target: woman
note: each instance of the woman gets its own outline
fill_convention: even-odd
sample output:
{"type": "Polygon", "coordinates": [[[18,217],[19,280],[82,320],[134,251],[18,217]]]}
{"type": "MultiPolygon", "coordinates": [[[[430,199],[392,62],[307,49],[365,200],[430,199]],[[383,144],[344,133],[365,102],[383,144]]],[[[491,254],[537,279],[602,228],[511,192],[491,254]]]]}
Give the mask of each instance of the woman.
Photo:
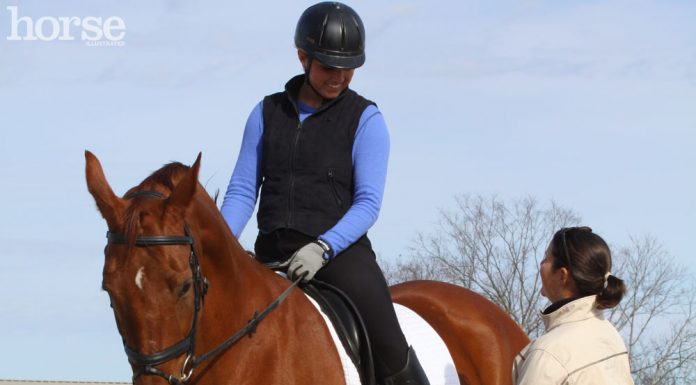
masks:
{"type": "Polygon", "coordinates": [[[299,19],[295,34],[295,44],[304,73],[289,80],[283,92],[267,96],[252,111],[245,128],[242,146],[221,210],[235,236],[239,236],[253,212],[260,189],[260,202],[257,216],[259,231],[255,246],[257,257],[261,262],[287,262],[289,277],[307,282],[315,277],[339,288],[351,298],[361,314],[371,340],[378,383],[388,384],[428,384],[414,351],[408,346],[397,320],[386,283],[366,234],[377,218],[384,190],[390,139],[383,118],[375,104],[359,95],[349,88],[355,69],[364,63],[364,26],[356,12],[345,4],[324,2],[309,7],[299,19]]]}
{"type": "Polygon", "coordinates": [[[624,343],[617,331],[603,316],[603,310],[616,307],[626,290],[623,281],[610,273],[612,263],[610,251],[605,241],[588,227],[572,227],[562,229],[555,233],[540,266],[542,286],[541,294],[549,299],[552,304],[543,311],[541,315],[546,328],[546,333],[525,347],[516,358],[513,368],[513,380],[516,385],[607,384],[619,385],[634,384],[630,373],[628,353],[624,343]]]}

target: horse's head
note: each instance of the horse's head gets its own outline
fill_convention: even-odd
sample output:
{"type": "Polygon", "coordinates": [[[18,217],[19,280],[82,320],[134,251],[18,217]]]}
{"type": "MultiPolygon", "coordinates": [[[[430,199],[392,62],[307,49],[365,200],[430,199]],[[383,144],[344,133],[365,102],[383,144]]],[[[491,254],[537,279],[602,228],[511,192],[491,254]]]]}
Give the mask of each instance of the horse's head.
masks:
{"type": "Polygon", "coordinates": [[[156,380],[155,376],[137,376],[142,372],[161,371],[178,375],[188,353],[193,351],[191,336],[195,330],[197,315],[195,308],[199,306],[205,291],[205,279],[200,272],[195,249],[194,238],[187,226],[186,216],[199,185],[197,181],[201,154],[191,168],[175,162],[165,166],[126,193],[123,198],[116,196],[106,180],[98,158],[86,151],[86,175],[88,188],[108,226],[109,231],[103,274],[103,288],[109,295],[119,331],[123,338],[136,381],[143,384],[156,380]]]}

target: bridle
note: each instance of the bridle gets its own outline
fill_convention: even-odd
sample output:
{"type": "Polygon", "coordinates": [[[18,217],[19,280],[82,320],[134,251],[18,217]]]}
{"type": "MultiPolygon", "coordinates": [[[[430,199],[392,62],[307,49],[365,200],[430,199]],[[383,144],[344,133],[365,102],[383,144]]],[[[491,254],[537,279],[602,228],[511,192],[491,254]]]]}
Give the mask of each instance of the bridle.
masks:
{"type": "MultiPolygon", "coordinates": [[[[191,378],[194,369],[203,362],[217,355],[235,343],[248,334],[254,333],[258,325],[264,318],[287,298],[292,290],[297,286],[303,277],[299,278],[265,309],[261,313],[255,312],[252,318],[244,327],[211,350],[199,356],[195,355],[196,338],[199,315],[206,294],[209,286],[209,282],[202,272],[198,257],[195,250],[195,242],[188,225],[184,220],[184,235],[141,235],[136,237],[134,244],[138,247],[143,247],[177,245],[190,245],[189,265],[192,275],[194,294],[194,313],[191,327],[187,335],[182,339],[166,348],[154,353],[146,354],[141,353],[128,346],[123,336],[124,349],[129,360],[135,367],[133,377],[133,383],[138,375],[154,375],[162,377],[172,385],[182,385],[191,378]],[[179,377],[166,372],[156,367],[180,356],[186,352],[186,356],[179,377]]],[[[107,244],[129,244],[128,238],[124,235],[107,231],[107,244]]],[[[129,194],[124,198],[129,199],[140,196],[164,199],[164,195],[155,191],[140,191],[129,194]]]]}

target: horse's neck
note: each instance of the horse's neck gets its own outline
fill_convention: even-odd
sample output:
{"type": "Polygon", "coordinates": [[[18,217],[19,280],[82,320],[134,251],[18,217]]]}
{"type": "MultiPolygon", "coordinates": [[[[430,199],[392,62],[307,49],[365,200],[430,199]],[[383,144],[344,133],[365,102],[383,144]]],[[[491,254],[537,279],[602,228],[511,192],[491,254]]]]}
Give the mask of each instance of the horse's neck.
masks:
{"type": "Polygon", "coordinates": [[[202,268],[210,283],[210,289],[206,298],[204,313],[214,314],[214,318],[220,317],[236,325],[247,322],[256,310],[260,310],[267,305],[268,299],[275,290],[270,288],[277,286],[277,281],[268,278],[269,272],[251,259],[232,234],[217,208],[213,204],[213,208],[205,207],[204,216],[199,215],[198,218],[206,218],[198,223],[205,231],[201,231],[203,254],[201,261],[202,268]]]}

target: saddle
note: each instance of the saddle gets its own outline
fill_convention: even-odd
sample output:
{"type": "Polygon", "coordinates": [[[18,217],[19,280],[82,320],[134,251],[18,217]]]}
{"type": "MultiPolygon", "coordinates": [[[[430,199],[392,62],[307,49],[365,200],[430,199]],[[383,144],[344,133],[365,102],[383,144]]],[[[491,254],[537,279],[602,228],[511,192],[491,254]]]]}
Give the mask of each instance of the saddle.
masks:
{"type": "MultiPolygon", "coordinates": [[[[319,306],[323,313],[327,315],[335,330],[346,352],[357,369],[362,385],[376,385],[376,381],[371,347],[366,328],[361,317],[354,304],[346,294],[336,287],[320,280],[315,279],[300,287],[304,293],[314,300],[319,306]]],[[[280,262],[271,262],[262,265],[276,272],[285,272],[280,262]]],[[[251,258],[256,258],[255,252],[247,251],[251,258]]]]}
{"type": "Polygon", "coordinates": [[[354,304],[341,290],[327,283],[318,280],[314,280],[301,288],[304,292],[318,303],[322,311],[326,314],[333,325],[341,342],[358,371],[362,384],[369,385],[375,385],[374,365],[370,343],[363,321],[354,304]]]}

